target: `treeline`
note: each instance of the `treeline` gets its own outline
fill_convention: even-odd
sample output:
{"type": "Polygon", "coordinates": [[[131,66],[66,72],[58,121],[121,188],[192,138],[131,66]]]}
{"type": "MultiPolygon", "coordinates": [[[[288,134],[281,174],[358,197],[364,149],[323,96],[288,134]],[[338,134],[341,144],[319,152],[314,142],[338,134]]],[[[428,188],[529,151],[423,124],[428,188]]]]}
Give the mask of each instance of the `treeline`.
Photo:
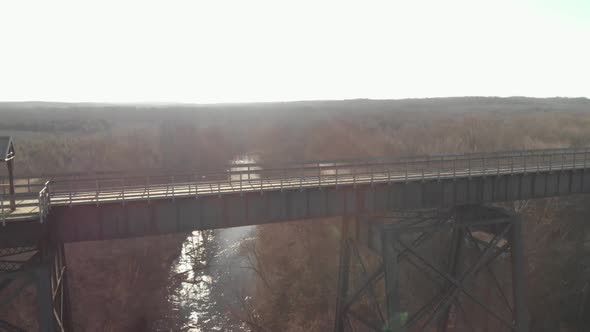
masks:
{"type": "Polygon", "coordinates": [[[28,120],[14,120],[0,123],[0,130],[8,131],[43,132],[63,132],[86,133],[91,133],[110,130],[110,126],[108,122],[104,120],[89,120],[67,121],[61,121],[49,119],[32,120],[26,119],[28,120]]]}
{"type": "MultiPolygon", "coordinates": [[[[586,99],[474,98],[385,101],[364,100],[193,106],[175,105],[152,107],[147,106],[10,104],[0,104],[0,129],[15,136],[17,173],[34,173],[154,168],[171,169],[213,169],[239,155],[256,154],[264,161],[279,161],[443,153],[581,146],[590,146],[590,101],[586,99]],[[29,129],[45,123],[47,129],[29,129]],[[56,129],[63,120],[65,129],[56,129]],[[31,126],[19,128],[19,123],[31,126]]],[[[259,227],[255,247],[257,270],[262,276],[259,284],[252,288],[252,315],[262,330],[281,331],[323,331],[330,328],[333,317],[339,236],[337,223],[326,221],[319,223],[288,223],[259,227]]],[[[531,312],[535,331],[559,331],[563,328],[588,328],[582,317],[590,316],[589,290],[590,272],[589,226],[582,221],[587,213],[587,199],[579,197],[538,201],[523,211],[527,221],[527,254],[529,261],[531,312]]]]}
{"type": "Polygon", "coordinates": [[[585,113],[590,109],[590,100],[583,98],[553,98],[541,99],[518,97],[506,98],[484,97],[411,99],[401,100],[369,100],[363,99],[339,101],[311,101],[271,103],[201,105],[180,104],[158,105],[148,105],[100,104],[84,103],[0,102],[0,130],[28,130],[48,132],[55,131],[99,131],[118,126],[151,126],[155,124],[167,122],[182,124],[188,123],[206,127],[217,124],[237,124],[242,123],[247,126],[254,126],[267,120],[312,122],[336,116],[362,115],[376,118],[385,117],[398,113],[430,113],[455,114],[493,112],[505,112],[513,114],[552,112],[585,113]]]}
{"type": "Polygon", "coordinates": [[[577,146],[590,144],[590,102],[586,99],[472,98],[447,98],[416,100],[364,100],[186,106],[178,105],[152,107],[118,105],[19,103],[0,104],[0,134],[14,135],[17,152],[17,173],[34,173],[152,168],[172,169],[211,168],[213,164],[226,163],[235,156],[250,153],[260,155],[266,161],[284,161],[389,155],[479,151],[518,148],[577,146]]]}

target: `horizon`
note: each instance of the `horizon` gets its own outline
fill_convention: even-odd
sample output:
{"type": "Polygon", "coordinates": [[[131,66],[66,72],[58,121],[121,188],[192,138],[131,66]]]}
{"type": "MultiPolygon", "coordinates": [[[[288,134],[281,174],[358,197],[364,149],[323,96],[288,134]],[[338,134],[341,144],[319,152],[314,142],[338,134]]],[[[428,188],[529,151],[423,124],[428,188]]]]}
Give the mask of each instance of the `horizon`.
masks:
{"type": "Polygon", "coordinates": [[[274,101],[262,101],[240,102],[216,102],[209,103],[162,101],[148,101],[126,102],[90,101],[74,101],[34,100],[0,100],[0,104],[61,104],[74,105],[78,104],[87,105],[140,106],[160,106],[164,107],[169,106],[212,106],[264,104],[302,103],[331,102],[357,102],[365,101],[369,102],[390,101],[415,101],[445,99],[521,99],[544,100],[583,100],[590,101],[590,97],[580,96],[569,97],[565,96],[537,97],[521,96],[450,96],[446,97],[427,97],[405,98],[386,98],[382,99],[376,98],[361,98],[339,99],[294,100],[274,101]]]}

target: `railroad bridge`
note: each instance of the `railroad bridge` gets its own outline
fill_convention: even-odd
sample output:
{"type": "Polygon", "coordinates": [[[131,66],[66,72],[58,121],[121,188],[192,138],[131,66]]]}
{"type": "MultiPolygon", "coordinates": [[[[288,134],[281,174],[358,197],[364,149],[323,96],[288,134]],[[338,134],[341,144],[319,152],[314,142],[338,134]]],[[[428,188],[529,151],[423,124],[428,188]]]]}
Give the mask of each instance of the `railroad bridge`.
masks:
{"type": "MultiPolygon", "coordinates": [[[[529,330],[526,297],[526,284],[521,222],[518,214],[499,207],[498,203],[584,193],[590,192],[588,148],[555,149],[350,160],[334,160],[281,164],[252,164],[229,165],[218,172],[118,172],[35,175],[3,179],[0,203],[0,311],[23,289],[9,286],[18,280],[36,285],[39,331],[70,331],[71,327],[64,243],[126,238],[200,230],[232,227],[331,217],[342,217],[342,235],[335,331],[360,330],[401,331],[462,331],[458,326],[468,326],[465,301],[470,301],[497,322],[497,330],[524,332],[529,330]],[[404,279],[399,276],[410,263],[432,279],[435,296],[419,308],[405,302],[402,292],[404,279]],[[496,306],[484,303],[470,287],[469,281],[488,272],[502,296],[507,312],[499,313],[496,306]],[[489,265],[500,257],[509,257],[511,274],[510,295],[504,292],[489,265]],[[433,260],[420,246],[442,233],[449,252],[433,260]],[[368,252],[376,257],[370,260],[368,252]]],[[[22,331],[9,322],[0,321],[0,330],[22,331]]]]}

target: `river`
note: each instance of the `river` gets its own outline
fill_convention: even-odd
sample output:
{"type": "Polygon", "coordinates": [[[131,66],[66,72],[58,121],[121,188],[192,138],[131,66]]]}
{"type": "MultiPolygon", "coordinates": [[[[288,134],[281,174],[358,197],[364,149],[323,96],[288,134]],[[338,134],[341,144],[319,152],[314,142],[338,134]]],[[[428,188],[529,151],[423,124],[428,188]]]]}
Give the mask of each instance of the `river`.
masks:
{"type": "MultiPolygon", "coordinates": [[[[255,276],[251,267],[255,262],[250,259],[245,248],[255,241],[255,226],[233,228],[205,231],[193,231],[183,243],[180,255],[173,265],[171,273],[170,296],[168,300],[174,311],[173,316],[169,321],[174,322],[173,330],[194,332],[215,331],[250,331],[243,318],[247,317],[249,302],[252,298],[248,291],[253,285],[255,276]]],[[[256,158],[249,156],[245,156],[234,159],[232,170],[239,171],[248,169],[239,165],[256,162],[256,158]]],[[[259,178],[254,169],[249,169],[254,172],[242,175],[251,179],[259,178]]],[[[239,180],[239,177],[232,180],[239,180]]]]}

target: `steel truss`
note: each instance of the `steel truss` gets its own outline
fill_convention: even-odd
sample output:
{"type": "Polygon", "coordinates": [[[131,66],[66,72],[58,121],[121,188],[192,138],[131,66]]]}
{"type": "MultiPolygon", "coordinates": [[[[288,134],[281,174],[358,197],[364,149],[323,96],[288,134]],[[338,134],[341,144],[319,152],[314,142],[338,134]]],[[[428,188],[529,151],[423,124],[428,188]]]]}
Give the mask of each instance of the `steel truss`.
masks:
{"type": "Polygon", "coordinates": [[[525,287],[525,270],[521,222],[518,216],[502,209],[479,206],[461,206],[446,210],[415,211],[369,218],[344,219],[342,229],[341,252],[336,305],[335,332],[354,331],[375,331],[410,332],[417,331],[458,332],[475,330],[528,332],[528,318],[525,287]],[[368,228],[368,237],[359,236],[361,227],[368,228]],[[512,289],[511,295],[505,288],[512,289]]]}
{"type": "MultiPolygon", "coordinates": [[[[70,299],[69,298],[64,244],[48,240],[34,247],[20,247],[0,249],[0,312],[4,309],[28,287],[34,284],[36,288],[36,302],[39,331],[45,332],[64,331],[71,331],[70,299]]],[[[25,331],[12,323],[0,320],[0,331],[25,331]]]]}

